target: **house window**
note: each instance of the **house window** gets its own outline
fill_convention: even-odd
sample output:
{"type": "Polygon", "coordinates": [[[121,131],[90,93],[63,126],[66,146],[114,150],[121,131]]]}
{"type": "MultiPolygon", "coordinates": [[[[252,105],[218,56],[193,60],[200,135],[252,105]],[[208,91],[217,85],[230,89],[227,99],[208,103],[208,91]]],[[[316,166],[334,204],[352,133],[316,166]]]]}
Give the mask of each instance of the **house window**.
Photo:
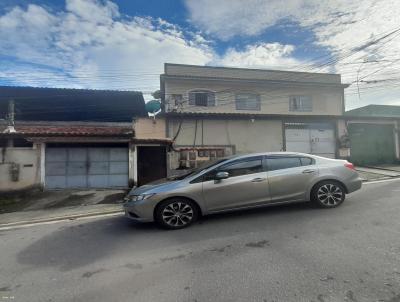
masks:
{"type": "Polygon", "coordinates": [[[200,90],[196,91],[193,91],[189,92],[189,105],[206,107],[211,106],[215,106],[215,93],[211,91],[205,90],[200,90]]]}
{"type": "Polygon", "coordinates": [[[289,110],[292,111],[299,111],[303,112],[312,111],[312,100],[310,96],[291,96],[290,99],[289,110]]]}
{"type": "Polygon", "coordinates": [[[259,95],[255,94],[236,94],[236,110],[261,110],[260,97],[259,95]]]}

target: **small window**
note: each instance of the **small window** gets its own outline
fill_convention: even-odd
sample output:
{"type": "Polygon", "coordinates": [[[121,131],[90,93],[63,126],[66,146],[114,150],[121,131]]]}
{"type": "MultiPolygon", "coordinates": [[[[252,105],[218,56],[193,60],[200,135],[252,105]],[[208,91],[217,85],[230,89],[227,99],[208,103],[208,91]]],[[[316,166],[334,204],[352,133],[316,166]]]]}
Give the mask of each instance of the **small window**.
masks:
{"type": "Polygon", "coordinates": [[[292,111],[308,112],[312,111],[312,100],[310,96],[291,96],[289,100],[289,110],[292,111]]]}
{"type": "Polygon", "coordinates": [[[268,170],[271,171],[285,169],[291,168],[298,167],[302,166],[300,159],[296,157],[277,157],[275,158],[268,158],[267,160],[268,170]]]}
{"type": "Polygon", "coordinates": [[[198,90],[200,91],[193,91],[189,92],[189,105],[205,107],[211,106],[215,106],[215,93],[211,91],[203,91],[198,90]]]}
{"type": "Polygon", "coordinates": [[[314,163],[314,160],[311,158],[305,157],[301,157],[300,159],[302,166],[306,166],[315,164],[314,163]]]}
{"type": "Polygon", "coordinates": [[[263,171],[262,158],[260,157],[255,157],[257,158],[253,158],[235,161],[224,165],[218,168],[217,170],[220,171],[228,172],[230,177],[232,177],[250,174],[258,173],[263,171]]]}
{"type": "Polygon", "coordinates": [[[255,94],[236,94],[236,110],[257,110],[257,111],[261,110],[260,97],[259,95],[255,94]]]}

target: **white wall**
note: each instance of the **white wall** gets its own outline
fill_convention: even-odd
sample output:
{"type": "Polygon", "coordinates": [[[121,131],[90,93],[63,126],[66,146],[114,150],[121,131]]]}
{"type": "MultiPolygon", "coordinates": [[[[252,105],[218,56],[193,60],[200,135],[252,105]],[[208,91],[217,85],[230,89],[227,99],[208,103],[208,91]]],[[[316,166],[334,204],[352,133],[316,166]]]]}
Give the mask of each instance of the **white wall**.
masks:
{"type": "Polygon", "coordinates": [[[0,148],[0,191],[10,191],[24,189],[40,185],[40,148],[0,148]],[[18,181],[13,181],[10,172],[10,168],[13,162],[19,166],[19,177],[18,181]]]}

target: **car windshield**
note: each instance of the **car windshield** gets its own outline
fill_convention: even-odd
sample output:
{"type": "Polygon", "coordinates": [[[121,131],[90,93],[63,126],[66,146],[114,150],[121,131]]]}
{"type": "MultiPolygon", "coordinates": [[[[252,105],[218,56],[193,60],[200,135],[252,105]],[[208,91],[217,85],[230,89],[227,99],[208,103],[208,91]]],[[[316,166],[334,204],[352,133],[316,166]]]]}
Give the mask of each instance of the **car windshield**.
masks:
{"type": "Polygon", "coordinates": [[[208,169],[213,166],[219,164],[228,160],[230,158],[224,158],[222,159],[221,159],[210,161],[194,169],[192,169],[181,175],[173,176],[169,177],[169,179],[174,180],[180,180],[197,175],[204,171],[204,170],[208,169]]]}

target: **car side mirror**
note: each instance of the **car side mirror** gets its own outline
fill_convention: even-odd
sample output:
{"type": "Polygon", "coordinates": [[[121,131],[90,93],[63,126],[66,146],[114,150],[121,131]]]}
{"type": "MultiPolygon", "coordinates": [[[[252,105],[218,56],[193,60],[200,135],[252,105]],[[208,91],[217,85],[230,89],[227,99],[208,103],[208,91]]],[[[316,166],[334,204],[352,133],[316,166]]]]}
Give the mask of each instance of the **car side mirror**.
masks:
{"type": "Polygon", "coordinates": [[[227,172],[222,171],[217,173],[216,172],[215,179],[216,180],[220,180],[229,178],[229,173],[227,172]]]}

